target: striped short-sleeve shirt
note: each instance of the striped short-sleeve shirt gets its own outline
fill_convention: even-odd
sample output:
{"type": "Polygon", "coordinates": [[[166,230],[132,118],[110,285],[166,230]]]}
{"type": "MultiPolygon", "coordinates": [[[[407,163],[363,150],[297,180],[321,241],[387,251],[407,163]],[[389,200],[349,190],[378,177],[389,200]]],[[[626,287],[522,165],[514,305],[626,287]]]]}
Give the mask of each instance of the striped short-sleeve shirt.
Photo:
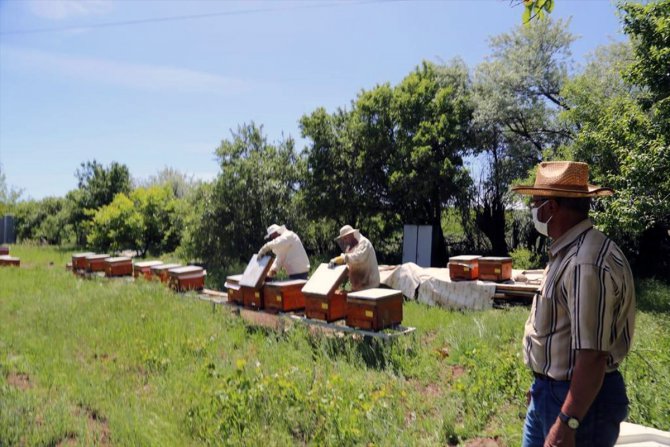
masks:
{"type": "Polygon", "coordinates": [[[525,326],[524,345],[524,360],[533,371],[560,380],[571,380],[577,351],[581,349],[595,350],[608,352],[607,372],[615,370],[630,350],[635,324],[635,294],[633,278],[629,264],[618,246],[593,226],[590,220],[586,219],[573,227],[554,242],[550,248],[550,260],[545,272],[539,294],[534,299],[530,314],[525,326]]]}

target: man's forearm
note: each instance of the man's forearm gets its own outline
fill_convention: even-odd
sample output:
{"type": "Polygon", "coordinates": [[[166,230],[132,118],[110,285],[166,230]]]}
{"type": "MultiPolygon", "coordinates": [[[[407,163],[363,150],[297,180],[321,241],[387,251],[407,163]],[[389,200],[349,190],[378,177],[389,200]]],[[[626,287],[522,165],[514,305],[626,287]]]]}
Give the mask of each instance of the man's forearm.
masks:
{"type": "Polygon", "coordinates": [[[575,367],[574,368],[569,390],[561,411],[570,416],[582,420],[593,402],[601,387],[603,382],[607,363],[608,352],[589,350],[581,350],[577,351],[575,367]]]}

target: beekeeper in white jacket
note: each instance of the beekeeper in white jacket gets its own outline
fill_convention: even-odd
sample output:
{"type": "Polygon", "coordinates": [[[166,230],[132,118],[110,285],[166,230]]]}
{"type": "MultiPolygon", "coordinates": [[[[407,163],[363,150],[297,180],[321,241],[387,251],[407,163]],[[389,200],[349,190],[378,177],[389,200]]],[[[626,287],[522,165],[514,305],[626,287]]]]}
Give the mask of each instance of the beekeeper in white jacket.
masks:
{"type": "Polygon", "coordinates": [[[288,230],[284,225],[280,225],[273,224],[268,227],[265,239],[270,239],[258,252],[259,257],[270,251],[275,252],[276,258],[269,272],[269,277],[272,278],[283,268],[291,279],[307,279],[310,266],[308,257],[300,239],[295,232],[288,230]]]}
{"type": "Polygon", "coordinates": [[[375,251],[370,241],[360,234],[359,230],[355,229],[349,225],[345,225],[340,230],[340,235],[334,240],[343,248],[344,252],[339,256],[331,259],[330,264],[342,265],[346,263],[349,273],[349,280],[353,291],[357,291],[366,289],[379,287],[380,281],[379,270],[375,251]]]}

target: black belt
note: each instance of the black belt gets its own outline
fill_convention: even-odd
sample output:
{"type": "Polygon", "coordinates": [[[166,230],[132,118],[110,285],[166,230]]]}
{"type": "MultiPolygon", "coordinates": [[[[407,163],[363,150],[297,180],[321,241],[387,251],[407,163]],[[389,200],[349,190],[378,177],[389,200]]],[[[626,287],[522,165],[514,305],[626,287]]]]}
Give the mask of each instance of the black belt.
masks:
{"type": "Polygon", "coordinates": [[[540,373],[534,372],[533,371],[533,375],[536,379],[546,381],[555,382],[559,382],[562,380],[558,380],[546,375],[540,373]]]}
{"type": "MultiPolygon", "coordinates": [[[[533,371],[533,375],[536,379],[545,381],[554,382],[564,382],[569,380],[561,380],[555,379],[549,376],[539,373],[533,371]]],[[[615,370],[614,371],[606,372],[605,375],[606,376],[617,373],[619,371],[615,370]]]]}

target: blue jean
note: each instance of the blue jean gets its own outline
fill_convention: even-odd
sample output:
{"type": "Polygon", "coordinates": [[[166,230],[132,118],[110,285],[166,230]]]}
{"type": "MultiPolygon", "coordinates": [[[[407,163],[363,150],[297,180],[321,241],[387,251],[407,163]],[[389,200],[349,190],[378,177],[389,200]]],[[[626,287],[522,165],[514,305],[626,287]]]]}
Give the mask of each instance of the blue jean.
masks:
{"type": "MultiPolygon", "coordinates": [[[[581,422],[576,434],[576,446],[614,446],[619,434],[619,425],[626,418],[628,411],[628,400],[623,379],[619,372],[615,371],[605,375],[603,384],[588,412],[581,422]]],[[[570,381],[553,381],[536,378],[531,387],[531,400],[528,408],[523,431],[523,447],[542,447],[545,439],[551,427],[555,422],[569,390],[570,381]]]]}

